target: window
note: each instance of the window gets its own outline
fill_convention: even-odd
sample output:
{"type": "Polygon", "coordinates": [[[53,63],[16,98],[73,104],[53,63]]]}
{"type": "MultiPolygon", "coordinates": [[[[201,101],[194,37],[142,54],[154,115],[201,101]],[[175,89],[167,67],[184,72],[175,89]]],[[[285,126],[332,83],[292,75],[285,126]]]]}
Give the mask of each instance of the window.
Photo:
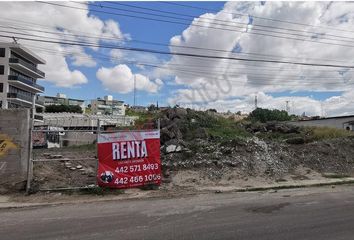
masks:
{"type": "Polygon", "coordinates": [[[0,93],[3,92],[3,83],[0,83],[0,93]]]}
{"type": "Polygon", "coordinates": [[[5,48],[0,48],[0,57],[5,57],[5,48]]]}
{"type": "Polygon", "coordinates": [[[0,75],[3,75],[4,73],[4,65],[0,65],[0,75]]]}

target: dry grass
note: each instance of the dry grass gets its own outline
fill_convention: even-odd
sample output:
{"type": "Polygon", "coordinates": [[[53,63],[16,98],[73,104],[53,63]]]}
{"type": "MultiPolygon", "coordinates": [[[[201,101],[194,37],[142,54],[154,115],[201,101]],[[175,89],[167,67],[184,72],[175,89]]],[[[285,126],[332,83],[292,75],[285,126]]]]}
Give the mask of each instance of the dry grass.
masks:
{"type": "Polygon", "coordinates": [[[354,134],[352,131],[348,131],[343,129],[339,129],[327,127],[310,127],[306,128],[310,134],[311,138],[316,141],[321,140],[346,137],[353,136],[354,136],[354,134]]]}

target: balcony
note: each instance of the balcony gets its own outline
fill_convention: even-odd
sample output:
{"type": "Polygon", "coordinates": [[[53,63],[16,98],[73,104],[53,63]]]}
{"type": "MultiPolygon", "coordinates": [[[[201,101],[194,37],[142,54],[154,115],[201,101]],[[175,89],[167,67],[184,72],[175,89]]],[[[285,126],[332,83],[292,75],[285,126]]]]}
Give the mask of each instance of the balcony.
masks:
{"type": "Polygon", "coordinates": [[[34,78],[45,78],[45,73],[36,68],[37,67],[21,59],[17,58],[9,58],[9,65],[13,68],[21,72],[34,78]]]}
{"type": "Polygon", "coordinates": [[[8,78],[10,84],[27,91],[34,92],[44,92],[44,87],[32,82],[31,80],[26,79],[26,78],[21,76],[9,75],[8,78]]]}
{"type": "MultiPolygon", "coordinates": [[[[19,93],[15,93],[9,92],[11,93],[7,93],[7,98],[16,103],[21,105],[25,104],[27,106],[32,106],[32,97],[24,94],[19,93]]],[[[44,103],[41,101],[37,99],[36,98],[35,105],[39,107],[44,107],[44,103]]]]}
{"type": "Polygon", "coordinates": [[[31,105],[32,103],[32,97],[22,94],[18,93],[17,93],[7,93],[7,98],[10,99],[18,104],[23,105],[21,104],[31,105]]]}

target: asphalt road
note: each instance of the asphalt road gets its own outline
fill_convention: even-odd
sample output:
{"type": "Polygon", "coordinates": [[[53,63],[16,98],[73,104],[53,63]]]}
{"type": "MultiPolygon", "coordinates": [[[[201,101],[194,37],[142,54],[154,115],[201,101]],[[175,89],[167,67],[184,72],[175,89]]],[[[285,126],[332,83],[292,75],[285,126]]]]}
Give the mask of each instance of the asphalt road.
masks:
{"type": "Polygon", "coordinates": [[[6,209],[0,210],[0,240],[40,239],[102,239],[106,240],[145,239],[161,240],[174,239],[269,239],[273,240],[282,239],[329,239],[333,240],[346,239],[354,240],[354,186],[345,187],[305,189],[301,190],[284,190],[276,192],[255,193],[231,193],[209,194],[171,199],[158,199],[100,202],[96,203],[76,204],[17,209],[6,209]]]}

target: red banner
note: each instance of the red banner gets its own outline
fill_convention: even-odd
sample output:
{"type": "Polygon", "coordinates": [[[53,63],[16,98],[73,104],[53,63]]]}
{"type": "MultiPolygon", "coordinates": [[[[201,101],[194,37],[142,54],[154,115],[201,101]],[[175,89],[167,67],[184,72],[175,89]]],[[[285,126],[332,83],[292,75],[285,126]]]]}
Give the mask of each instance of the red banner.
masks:
{"type": "Polygon", "coordinates": [[[160,141],[160,133],[157,129],[152,131],[130,131],[104,134],[100,134],[98,138],[98,166],[97,177],[98,185],[101,186],[115,188],[128,188],[141,186],[149,184],[154,184],[159,185],[161,181],[160,141]]]}

